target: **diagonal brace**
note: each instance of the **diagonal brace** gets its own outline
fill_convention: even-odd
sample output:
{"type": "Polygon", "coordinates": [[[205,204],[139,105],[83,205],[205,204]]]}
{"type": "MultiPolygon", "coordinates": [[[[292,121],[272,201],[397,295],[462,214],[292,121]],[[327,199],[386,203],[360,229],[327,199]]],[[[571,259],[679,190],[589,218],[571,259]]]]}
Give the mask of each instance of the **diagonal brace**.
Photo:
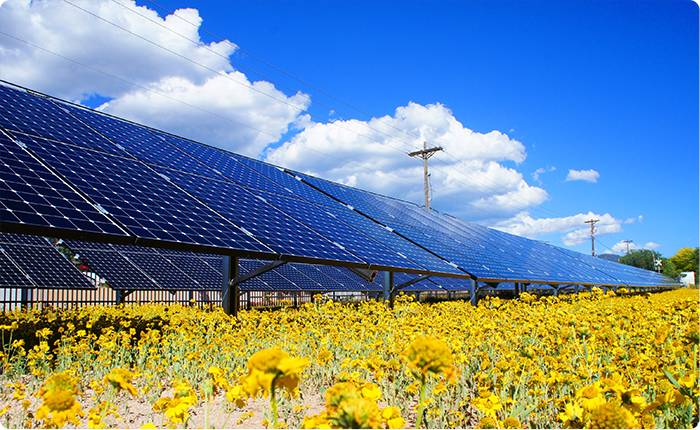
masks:
{"type": "Polygon", "coordinates": [[[238,276],[236,279],[232,279],[230,284],[231,286],[240,285],[245,282],[261,275],[285,264],[287,262],[277,260],[264,265],[255,270],[254,271],[242,276],[238,276]]]}

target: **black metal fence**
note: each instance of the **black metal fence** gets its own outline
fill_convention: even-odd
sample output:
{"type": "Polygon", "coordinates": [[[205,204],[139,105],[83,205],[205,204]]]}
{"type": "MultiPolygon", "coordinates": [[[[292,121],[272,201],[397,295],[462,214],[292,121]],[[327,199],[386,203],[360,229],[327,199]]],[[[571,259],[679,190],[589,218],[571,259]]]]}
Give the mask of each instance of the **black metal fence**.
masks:
{"type": "MultiPolygon", "coordinates": [[[[30,309],[63,308],[102,305],[158,303],[167,304],[177,303],[205,308],[212,308],[221,306],[221,291],[166,291],[162,290],[121,292],[108,288],[100,288],[93,290],[5,288],[0,290],[0,312],[23,308],[30,309]]],[[[241,293],[240,304],[243,309],[263,308],[295,307],[315,300],[316,293],[296,291],[287,292],[245,291],[241,293]]],[[[333,292],[320,294],[325,299],[331,299],[337,301],[359,301],[368,299],[367,293],[353,292],[333,292]]]]}

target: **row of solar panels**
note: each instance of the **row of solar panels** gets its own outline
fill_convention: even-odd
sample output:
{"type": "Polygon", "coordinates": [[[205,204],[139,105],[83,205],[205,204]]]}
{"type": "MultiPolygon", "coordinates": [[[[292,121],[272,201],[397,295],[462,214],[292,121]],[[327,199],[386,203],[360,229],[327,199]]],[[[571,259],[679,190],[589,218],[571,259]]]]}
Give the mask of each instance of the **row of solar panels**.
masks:
{"type": "Polygon", "coordinates": [[[302,262],[312,262],[448,276],[473,277],[483,281],[516,281],[644,286],[667,285],[675,283],[659,274],[613,263],[472,224],[409,203],[293,172],[47,97],[0,85],[0,121],[3,171],[0,178],[2,229],[59,236],[70,235],[130,244],[137,241],[148,245],[235,253],[249,257],[302,262]]]}
{"type": "MultiPolygon", "coordinates": [[[[90,271],[106,281],[112,289],[125,291],[149,290],[185,291],[189,290],[220,291],[223,285],[222,257],[214,255],[123,245],[66,240],[59,243],[66,248],[81,262],[86,264],[90,271]]],[[[95,285],[65,256],[48,240],[38,236],[0,233],[0,288],[85,289],[94,289],[95,285]]],[[[381,291],[381,284],[368,282],[345,268],[299,263],[289,263],[241,283],[241,291],[279,291],[364,292],[381,291]]],[[[245,275],[264,265],[263,261],[242,259],[240,263],[241,274],[245,275]]]]}

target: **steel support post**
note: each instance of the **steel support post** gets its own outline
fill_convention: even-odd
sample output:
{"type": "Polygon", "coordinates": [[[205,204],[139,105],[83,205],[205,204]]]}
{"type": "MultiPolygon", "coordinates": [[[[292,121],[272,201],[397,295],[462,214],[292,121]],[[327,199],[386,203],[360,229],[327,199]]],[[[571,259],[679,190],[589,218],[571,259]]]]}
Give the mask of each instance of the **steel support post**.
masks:
{"type": "Polygon", "coordinates": [[[24,309],[29,309],[29,307],[31,300],[31,292],[32,292],[30,288],[22,288],[20,291],[20,300],[21,308],[24,309]]]}
{"type": "Polygon", "coordinates": [[[238,283],[239,271],[238,257],[224,256],[222,269],[223,273],[222,296],[222,306],[226,314],[236,316],[240,308],[240,288],[238,283]]]}
{"type": "Polygon", "coordinates": [[[383,288],[383,295],[382,295],[384,300],[388,300],[390,297],[391,290],[393,289],[393,273],[389,271],[384,271],[383,288]]]}
{"type": "Polygon", "coordinates": [[[470,301],[473,306],[475,306],[478,304],[478,300],[477,293],[478,295],[477,281],[473,279],[469,279],[469,287],[470,301]]]}

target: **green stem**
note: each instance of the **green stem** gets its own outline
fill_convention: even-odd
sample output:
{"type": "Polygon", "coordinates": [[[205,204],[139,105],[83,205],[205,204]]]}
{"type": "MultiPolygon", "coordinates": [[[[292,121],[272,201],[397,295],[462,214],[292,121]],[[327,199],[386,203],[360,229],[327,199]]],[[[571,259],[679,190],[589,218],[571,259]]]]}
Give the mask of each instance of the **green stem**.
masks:
{"type": "Polygon", "coordinates": [[[277,427],[278,415],[278,410],[276,396],[274,381],[275,383],[274,379],[273,382],[271,389],[270,403],[272,412],[272,427],[275,428],[277,427]]]}
{"type": "Polygon", "coordinates": [[[424,419],[424,412],[425,404],[424,406],[425,397],[426,383],[425,379],[425,375],[421,375],[421,385],[419,395],[419,402],[417,410],[416,427],[421,429],[424,419]]]}

